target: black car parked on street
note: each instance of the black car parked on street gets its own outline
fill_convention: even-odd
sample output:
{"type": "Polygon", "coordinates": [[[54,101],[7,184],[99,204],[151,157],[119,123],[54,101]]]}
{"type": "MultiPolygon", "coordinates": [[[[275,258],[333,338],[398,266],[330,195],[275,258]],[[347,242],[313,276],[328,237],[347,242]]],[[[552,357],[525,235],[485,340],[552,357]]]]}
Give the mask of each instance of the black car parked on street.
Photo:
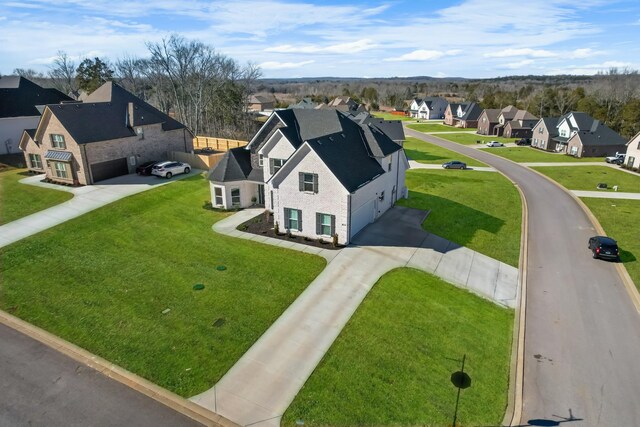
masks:
{"type": "Polygon", "coordinates": [[[589,239],[588,247],[592,252],[594,258],[611,259],[619,261],[619,249],[616,241],[610,237],[602,236],[594,236],[589,239]]]}

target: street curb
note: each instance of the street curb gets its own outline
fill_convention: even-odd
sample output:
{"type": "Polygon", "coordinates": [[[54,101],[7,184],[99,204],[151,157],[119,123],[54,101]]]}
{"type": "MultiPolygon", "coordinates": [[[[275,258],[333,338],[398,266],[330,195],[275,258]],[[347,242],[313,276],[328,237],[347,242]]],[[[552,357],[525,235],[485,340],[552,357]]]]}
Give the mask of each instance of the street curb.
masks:
{"type": "Polygon", "coordinates": [[[206,426],[215,427],[239,427],[238,425],[220,415],[208,410],[169,391],[110,362],[83,349],[44,330],[5,312],[0,309],[0,322],[8,327],[26,335],[63,354],[138,392],[143,394],[168,407],[206,426]]]}
{"type": "MultiPolygon", "coordinates": [[[[587,216],[599,235],[607,235],[604,229],[601,225],[598,220],[588,207],[581,199],[566,188],[554,180],[538,171],[529,167],[528,168],[532,171],[543,177],[561,189],[575,200],[587,216]]],[[[623,263],[617,262],[615,266],[622,281],[638,313],[640,314],[640,292],[631,278],[623,263]]]]}

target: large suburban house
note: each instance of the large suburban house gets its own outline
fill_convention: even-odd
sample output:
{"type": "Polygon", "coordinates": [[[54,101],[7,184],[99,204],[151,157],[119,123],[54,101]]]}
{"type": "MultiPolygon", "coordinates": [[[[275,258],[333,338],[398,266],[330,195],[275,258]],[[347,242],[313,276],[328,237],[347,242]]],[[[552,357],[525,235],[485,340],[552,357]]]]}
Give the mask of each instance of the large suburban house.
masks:
{"type": "MultiPolygon", "coordinates": [[[[503,128],[503,136],[506,138],[531,138],[533,133],[532,129],[538,121],[538,118],[525,110],[518,110],[512,119],[505,124],[503,128]]],[[[499,130],[500,123],[494,128],[499,130]]]]}
{"type": "Polygon", "coordinates": [[[483,110],[478,103],[473,102],[471,103],[450,103],[445,110],[445,116],[444,123],[448,125],[463,128],[472,128],[477,127],[479,118],[483,110]]]}
{"type": "Polygon", "coordinates": [[[596,157],[613,155],[617,152],[625,152],[627,141],[614,131],[600,121],[594,119],[586,113],[578,112],[570,112],[559,119],[557,126],[558,136],[554,138],[557,144],[554,151],[565,153],[577,157],[596,157]]]}
{"type": "Polygon", "coordinates": [[[193,148],[193,134],[182,124],[143,101],[113,82],[107,82],[85,98],[84,102],[46,105],[36,128],[25,130],[20,141],[20,148],[23,152],[30,172],[45,173],[49,180],[60,183],[79,185],[88,185],[110,178],[134,172],[137,165],[152,160],[166,160],[171,152],[191,152],[193,148]]]}
{"type": "Polygon", "coordinates": [[[59,103],[65,101],[72,101],[69,97],[55,89],[42,87],[23,77],[15,76],[0,76],[0,154],[20,153],[19,142],[24,130],[35,128],[40,120],[40,111],[37,106],[59,103]]]}
{"type": "Polygon", "coordinates": [[[626,154],[624,164],[629,168],[636,168],[640,169],[640,133],[638,133],[627,143],[626,154]]]}
{"type": "Polygon", "coordinates": [[[498,124],[498,117],[502,111],[499,109],[484,109],[480,116],[478,120],[477,133],[481,135],[493,135],[493,131],[496,124],[498,124]]]}
{"type": "Polygon", "coordinates": [[[247,110],[251,112],[261,112],[267,110],[273,110],[275,107],[276,101],[274,97],[265,95],[251,95],[248,101],[247,110]]]}
{"type": "Polygon", "coordinates": [[[410,116],[414,118],[430,120],[431,119],[443,119],[445,116],[445,111],[448,105],[448,101],[441,97],[429,97],[425,98],[414,98],[409,108],[410,116]]]}
{"type": "Polygon", "coordinates": [[[264,206],[273,213],[274,221],[281,231],[312,238],[330,238],[336,234],[340,244],[348,244],[358,232],[385,212],[398,200],[407,196],[405,173],[409,166],[401,145],[395,142],[373,123],[359,123],[348,115],[333,109],[320,110],[288,109],[275,111],[256,134],[246,147],[230,150],[209,174],[212,205],[219,208],[247,207],[255,204],[264,206]]]}
{"type": "Polygon", "coordinates": [[[358,113],[367,111],[364,105],[358,103],[349,96],[338,96],[327,104],[321,104],[316,107],[316,109],[331,109],[341,111],[347,113],[358,113]]]}
{"type": "Polygon", "coordinates": [[[546,117],[541,119],[533,126],[533,134],[531,140],[531,145],[532,147],[547,151],[555,151],[556,145],[556,141],[553,139],[559,136],[557,125],[560,118],[554,117],[546,117]]]}

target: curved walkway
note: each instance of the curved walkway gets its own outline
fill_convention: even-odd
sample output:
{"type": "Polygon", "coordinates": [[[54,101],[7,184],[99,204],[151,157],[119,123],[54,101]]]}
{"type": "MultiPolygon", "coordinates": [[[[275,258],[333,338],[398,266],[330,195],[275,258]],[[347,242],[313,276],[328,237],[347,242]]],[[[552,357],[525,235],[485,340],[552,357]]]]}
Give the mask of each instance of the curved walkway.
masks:
{"type": "Polygon", "coordinates": [[[618,269],[623,267],[614,263],[593,260],[587,248],[587,238],[597,233],[595,224],[572,195],[545,177],[523,166],[486,152],[406,129],[406,134],[477,159],[501,171],[520,187],[528,203],[528,235],[526,330],[524,341],[524,383],[521,425],[535,420],[540,425],[558,425],[550,423],[571,422],[570,426],[637,425],[640,415],[637,398],[640,394],[640,318],[634,302],[638,293],[618,269]]]}
{"type": "MultiPolygon", "coordinates": [[[[325,251],[335,254],[323,271],[213,388],[190,399],[195,402],[241,425],[278,426],[285,411],[369,291],[383,274],[397,267],[412,267],[427,271],[502,305],[514,307],[517,290],[517,269],[426,232],[420,227],[427,212],[396,206],[356,236],[352,245],[338,251],[325,251]]],[[[255,209],[242,211],[215,224],[214,231],[237,237],[244,238],[312,253],[319,249],[262,236],[256,236],[236,230],[236,226],[263,211],[255,209]]]]}

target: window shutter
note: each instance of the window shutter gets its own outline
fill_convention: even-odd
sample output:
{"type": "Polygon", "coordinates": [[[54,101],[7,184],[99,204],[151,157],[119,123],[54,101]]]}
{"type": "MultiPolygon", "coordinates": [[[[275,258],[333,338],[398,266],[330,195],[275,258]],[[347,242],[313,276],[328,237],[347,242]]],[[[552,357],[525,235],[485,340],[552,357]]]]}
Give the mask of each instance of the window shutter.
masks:
{"type": "Polygon", "coordinates": [[[269,158],[269,167],[270,175],[273,175],[274,173],[274,160],[273,158],[269,158]]]}
{"type": "Polygon", "coordinates": [[[321,229],[322,214],[318,213],[316,213],[316,234],[319,235],[320,235],[322,230],[321,229]]]}
{"type": "Polygon", "coordinates": [[[331,215],[331,235],[332,235],[336,233],[335,226],[335,215],[331,215]]]}
{"type": "Polygon", "coordinates": [[[313,174],[313,189],[314,193],[318,193],[318,174],[313,174]]]}
{"type": "Polygon", "coordinates": [[[299,173],[299,191],[303,191],[304,189],[304,173],[300,172],[299,173]]]}
{"type": "Polygon", "coordinates": [[[302,211],[300,210],[298,210],[298,231],[302,231],[302,211]]]}
{"type": "Polygon", "coordinates": [[[284,223],[285,229],[289,229],[290,227],[290,209],[288,208],[284,208],[284,223]]]}

